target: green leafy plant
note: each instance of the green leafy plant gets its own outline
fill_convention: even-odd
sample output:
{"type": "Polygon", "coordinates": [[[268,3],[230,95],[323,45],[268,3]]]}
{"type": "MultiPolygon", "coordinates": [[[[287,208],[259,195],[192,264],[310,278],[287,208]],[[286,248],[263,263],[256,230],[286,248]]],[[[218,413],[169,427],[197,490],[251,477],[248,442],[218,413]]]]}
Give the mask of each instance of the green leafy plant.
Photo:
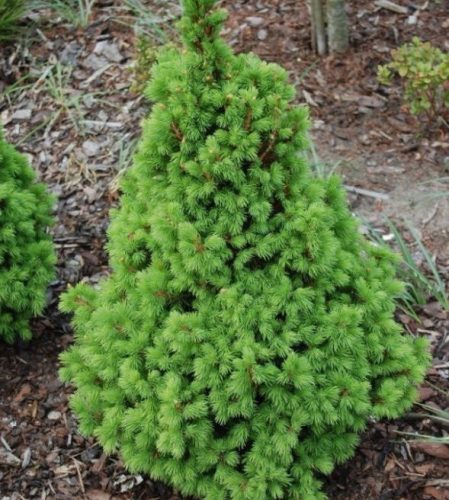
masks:
{"type": "MultiPolygon", "coordinates": [[[[429,404],[425,404],[417,403],[416,405],[425,411],[425,413],[412,412],[408,414],[408,417],[419,420],[429,420],[438,426],[444,427],[446,432],[441,436],[420,433],[402,432],[398,432],[398,434],[413,437],[412,442],[422,442],[436,444],[445,444],[449,445],[449,436],[446,431],[449,427],[449,413],[448,409],[444,410],[429,404]]],[[[428,380],[426,384],[439,393],[442,400],[447,406],[449,399],[449,392],[436,385],[432,384],[428,380]]]]}
{"type": "Polygon", "coordinates": [[[324,179],[328,178],[333,175],[337,171],[340,166],[342,162],[341,161],[337,161],[332,165],[322,160],[318,154],[314,143],[312,141],[309,146],[309,149],[306,153],[306,158],[314,175],[320,178],[324,179]]]}
{"type": "Polygon", "coordinates": [[[69,23],[76,27],[85,29],[89,25],[92,14],[93,8],[97,0],[43,0],[41,5],[53,10],[69,23]]]}
{"type": "Polygon", "coordinates": [[[449,53],[442,52],[439,48],[435,47],[429,42],[422,42],[419,38],[415,37],[412,42],[392,51],[393,59],[390,63],[379,67],[378,72],[379,81],[383,84],[390,85],[394,76],[399,75],[404,89],[404,99],[411,112],[415,115],[426,115],[430,123],[436,120],[447,120],[449,111],[449,53]]]}
{"type": "Polygon", "coordinates": [[[69,118],[77,132],[81,134],[84,119],[83,104],[83,99],[89,98],[93,98],[94,94],[84,92],[82,93],[74,91],[70,86],[71,77],[73,70],[72,66],[64,66],[58,62],[54,66],[49,66],[40,78],[44,88],[54,103],[55,110],[51,118],[47,123],[45,135],[47,135],[53,126],[61,117],[65,117],[69,118]]]}
{"type": "Polygon", "coordinates": [[[163,6],[163,13],[159,15],[151,9],[141,0],[126,0],[125,4],[126,8],[130,11],[134,18],[134,28],[137,35],[152,41],[155,46],[168,42],[176,38],[176,33],[173,28],[173,21],[178,18],[179,6],[177,1],[166,0],[162,2],[163,6]]]}
{"type": "MultiPolygon", "coordinates": [[[[420,405],[427,413],[423,414],[422,417],[424,419],[428,419],[447,428],[449,427],[449,411],[436,408],[430,405],[420,405]]],[[[414,437],[416,441],[423,442],[438,443],[445,444],[449,445],[449,435],[438,436],[426,434],[409,433],[408,435],[414,437]]]]}
{"type": "Polygon", "coordinates": [[[46,302],[46,289],[54,274],[55,256],[52,242],[47,232],[47,226],[53,222],[51,217],[53,198],[48,194],[44,185],[35,182],[35,175],[25,158],[6,142],[0,129],[0,338],[8,342],[14,341],[17,337],[28,339],[32,336],[28,324],[31,317],[40,313],[46,302]]]}
{"type": "Polygon", "coordinates": [[[30,138],[41,131],[43,137],[48,137],[53,128],[58,123],[65,120],[69,120],[79,136],[85,136],[87,132],[86,124],[88,121],[86,115],[88,111],[87,109],[86,102],[99,103],[105,104],[111,107],[115,110],[115,105],[109,101],[106,101],[102,98],[105,92],[82,92],[74,88],[71,84],[71,78],[74,66],[70,65],[63,65],[57,61],[57,63],[48,65],[41,68],[39,79],[33,83],[11,87],[6,89],[5,93],[8,99],[25,91],[29,88],[33,91],[41,90],[47,101],[51,101],[51,112],[25,135],[18,141],[18,145],[26,143],[30,138]]]}
{"type": "Polygon", "coordinates": [[[12,38],[17,32],[17,23],[25,12],[25,0],[0,0],[0,42],[12,38]]]}
{"type": "MultiPolygon", "coordinates": [[[[416,309],[425,305],[432,299],[437,301],[443,309],[449,310],[449,299],[446,288],[445,282],[439,271],[434,258],[425,246],[420,237],[416,229],[410,223],[406,223],[406,228],[412,237],[412,247],[407,243],[398,227],[390,219],[386,218],[385,222],[394,239],[392,241],[395,245],[401,257],[401,265],[398,272],[400,279],[407,284],[400,296],[400,301],[406,312],[417,319],[415,311],[416,309]],[[419,252],[423,259],[423,265],[419,265],[414,255],[415,250],[419,252]]],[[[386,245],[378,231],[368,225],[367,226],[374,241],[380,245],[386,245]]]]}
{"type": "MultiPolygon", "coordinates": [[[[134,27],[136,37],[135,50],[135,61],[132,67],[134,77],[131,90],[136,93],[142,93],[144,90],[151,76],[151,70],[157,59],[158,53],[162,45],[171,46],[175,47],[179,45],[177,34],[173,28],[174,21],[177,17],[178,8],[177,3],[165,2],[164,9],[165,12],[158,15],[147,7],[141,0],[127,0],[125,5],[131,13],[133,17],[134,27]]],[[[128,24],[130,21],[122,21],[128,24]]]]}
{"type": "Polygon", "coordinates": [[[61,377],[77,386],[71,402],[84,434],[96,436],[107,452],[119,451],[130,470],[148,473],[152,478],[169,483],[185,494],[210,499],[323,499],[316,473],[326,473],[353,454],[360,432],[371,418],[396,417],[411,406],[427,365],[426,340],[405,335],[393,316],[402,285],[395,279],[396,259],[390,250],[372,245],[359,234],[358,225],[348,209],[343,189],[337,177],[314,178],[306,161],[308,118],[307,108],[293,106],[294,91],[283,68],[260,61],[254,54],[235,55],[219,36],[226,14],[213,8],[214,0],[184,0],[184,15],[180,24],[185,46],[182,51],[170,49],[161,53],[147,92],[155,103],[133,163],[122,179],[121,207],[113,213],[108,239],[112,274],[97,290],[82,283],[63,296],[62,310],[74,311],[75,345],[62,356],[61,377]]]}

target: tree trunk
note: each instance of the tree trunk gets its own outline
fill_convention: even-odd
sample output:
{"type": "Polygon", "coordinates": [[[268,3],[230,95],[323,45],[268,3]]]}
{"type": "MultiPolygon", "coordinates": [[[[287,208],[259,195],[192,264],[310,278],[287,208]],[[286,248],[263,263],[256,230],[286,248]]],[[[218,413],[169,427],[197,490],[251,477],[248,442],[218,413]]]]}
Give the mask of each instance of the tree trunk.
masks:
{"type": "Polygon", "coordinates": [[[349,45],[349,39],[348,20],[345,8],[345,0],[327,0],[327,26],[329,50],[331,53],[336,52],[345,52],[349,45]]]}
{"type": "Polygon", "coordinates": [[[312,31],[312,45],[314,50],[320,55],[324,55],[329,51],[329,53],[346,51],[349,45],[349,35],[348,20],[345,8],[345,0],[310,0],[309,5],[311,17],[312,31]]]}
{"type": "Polygon", "coordinates": [[[327,51],[324,8],[323,0],[311,0],[311,8],[312,30],[312,44],[316,52],[320,55],[324,55],[327,51]]]}

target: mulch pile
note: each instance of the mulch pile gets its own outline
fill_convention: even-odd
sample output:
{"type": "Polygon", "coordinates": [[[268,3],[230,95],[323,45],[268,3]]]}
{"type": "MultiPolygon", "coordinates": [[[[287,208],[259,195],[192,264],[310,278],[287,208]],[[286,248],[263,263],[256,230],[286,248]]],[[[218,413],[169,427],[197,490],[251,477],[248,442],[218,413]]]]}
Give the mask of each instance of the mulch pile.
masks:
{"type": "MultiPolygon", "coordinates": [[[[130,164],[142,120],[150,108],[143,98],[130,92],[135,36],[131,26],[134,22],[120,1],[99,0],[88,29],[76,29],[42,13],[29,16],[36,26],[26,32],[21,42],[1,48],[0,73],[0,119],[5,126],[7,138],[29,156],[40,175],[58,197],[57,222],[53,231],[59,254],[58,278],[50,287],[49,306],[44,316],[34,321],[34,339],[29,345],[0,346],[0,499],[48,498],[129,499],[180,499],[175,492],[142,476],[128,473],[118,457],[106,457],[94,440],[79,436],[75,420],[67,405],[71,389],[57,380],[58,356],[73,340],[68,318],[57,311],[58,296],[69,284],[84,280],[94,285],[109,272],[104,246],[109,210],[118,203],[118,178],[130,164]]],[[[319,59],[311,52],[307,8],[296,0],[221,1],[231,12],[224,34],[237,51],[253,50],[267,60],[284,64],[298,88],[298,100],[309,104],[313,121],[312,134],[323,161],[340,162],[339,170],[350,189],[350,200],[355,210],[382,229],[381,216],[399,208],[384,202],[383,194],[433,179],[441,190],[449,170],[449,139],[447,131],[427,131],[417,135],[420,126],[401,106],[399,88],[385,89],[376,82],[376,66],[388,60],[390,49],[418,34],[448,51],[449,2],[396,2],[409,8],[406,15],[376,8],[371,0],[349,2],[352,49],[343,56],[329,56],[319,59]]],[[[449,447],[445,445],[414,444],[403,433],[445,434],[444,426],[423,416],[418,406],[402,420],[388,423],[372,422],[364,435],[356,456],[324,480],[330,499],[449,499],[449,447]]],[[[420,401],[444,410],[449,404],[441,390],[449,390],[449,316],[435,303],[430,303],[420,312],[421,323],[400,314],[404,327],[413,334],[426,335],[431,341],[435,359],[426,384],[420,390],[420,401]]],[[[447,240],[437,220],[447,221],[443,201],[432,215],[422,215],[427,222],[420,228],[429,247],[436,252],[442,275],[447,277],[449,254],[446,250],[447,240]]],[[[162,16],[163,2],[148,0],[146,4],[162,16]]]]}

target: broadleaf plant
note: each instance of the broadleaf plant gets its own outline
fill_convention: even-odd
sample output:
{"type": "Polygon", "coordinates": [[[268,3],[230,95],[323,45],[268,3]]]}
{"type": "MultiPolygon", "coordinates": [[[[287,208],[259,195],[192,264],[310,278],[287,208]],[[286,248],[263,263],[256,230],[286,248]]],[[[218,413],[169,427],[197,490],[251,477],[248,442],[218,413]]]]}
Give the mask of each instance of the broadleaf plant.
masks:
{"type": "Polygon", "coordinates": [[[52,221],[52,213],[53,197],[48,194],[45,184],[35,182],[35,175],[26,158],[15,150],[13,146],[6,142],[0,128],[0,339],[10,343],[19,338],[27,340],[31,337],[29,320],[40,313],[46,304],[47,295],[46,290],[54,275],[55,255],[53,244],[47,230],[52,221]]]}
{"type": "Polygon", "coordinates": [[[444,52],[430,43],[421,41],[418,37],[414,37],[412,41],[392,51],[392,62],[378,67],[378,80],[385,85],[391,85],[394,77],[399,76],[404,93],[403,98],[411,113],[417,116],[426,116],[428,122],[449,120],[449,52],[444,52]]]}
{"type": "Polygon", "coordinates": [[[350,457],[369,418],[396,417],[412,405],[427,365],[426,340],[405,335],[394,319],[395,299],[403,287],[395,278],[396,258],[386,249],[371,244],[359,234],[357,221],[351,216],[339,178],[314,178],[306,161],[308,110],[293,104],[294,92],[282,68],[261,61],[253,54],[234,55],[219,35],[227,14],[214,8],[214,0],[184,0],[184,15],[180,23],[184,44],[182,52],[170,49],[161,54],[147,92],[155,105],[145,124],[135,163],[123,179],[121,205],[113,214],[108,244],[112,274],[96,289],[82,283],[63,296],[63,311],[74,311],[75,344],[62,357],[61,377],[77,387],[70,404],[79,418],[81,433],[95,436],[107,452],[118,451],[129,469],[168,483],[186,495],[209,499],[322,499],[319,476],[350,457]]]}

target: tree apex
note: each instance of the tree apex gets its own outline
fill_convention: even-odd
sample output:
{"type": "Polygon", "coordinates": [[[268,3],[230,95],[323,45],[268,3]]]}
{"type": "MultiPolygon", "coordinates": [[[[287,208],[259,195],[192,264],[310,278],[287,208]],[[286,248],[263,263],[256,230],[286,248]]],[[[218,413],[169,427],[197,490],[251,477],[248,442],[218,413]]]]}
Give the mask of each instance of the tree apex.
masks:
{"type": "Polygon", "coordinates": [[[183,39],[187,47],[197,52],[206,53],[206,46],[213,44],[220,38],[220,34],[223,24],[227,17],[227,12],[222,9],[216,9],[217,0],[183,0],[184,13],[179,26],[183,39]]]}
{"type": "Polygon", "coordinates": [[[198,17],[205,14],[215,6],[217,0],[183,0],[184,15],[188,17],[198,17]]]}

